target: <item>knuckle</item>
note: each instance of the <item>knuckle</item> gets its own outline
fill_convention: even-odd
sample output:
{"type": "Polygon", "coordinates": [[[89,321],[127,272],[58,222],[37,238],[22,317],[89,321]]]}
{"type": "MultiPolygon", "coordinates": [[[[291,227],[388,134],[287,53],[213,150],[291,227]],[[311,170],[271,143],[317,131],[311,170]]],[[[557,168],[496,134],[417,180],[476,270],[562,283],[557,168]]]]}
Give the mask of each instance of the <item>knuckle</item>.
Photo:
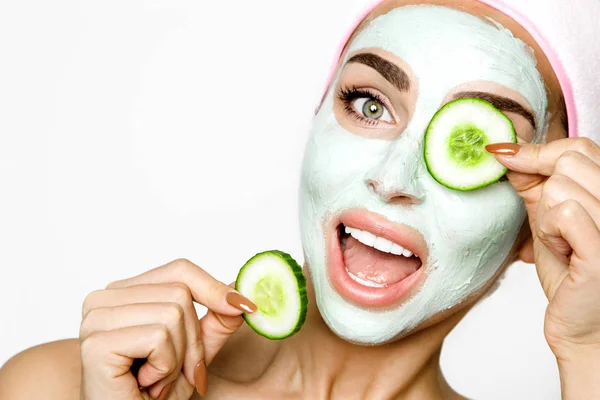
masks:
{"type": "Polygon", "coordinates": [[[569,199],[562,203],[558,212],[559,216],[562,220],[568,221],[575,217],[579,212],[581,208],[580,203],[573,199],[569,199]]]}
{"type": "Polygon", "coordinates": [[[202,270],[202,268],[198,266],[188,259],[186,258],[179,258],[168,264],[169,268],[174,269],[178,274],[179,272],[182,276],[186,276],[191,273],[197,272],[198,269],[202,270]]]}
{"type": "Polygon", "coordinates": [[[89,336],[92,330],[91,326],[92,324],[91,320],[92,321],[94,314],[94,310],[92,310],[84,317],[80,325],[79,334],[80,339],[83,339],[89,336]]]}
{"type": "Polygon", "coordinates": [[[573,222],[573,218],[577,217],[580,213],[582,207],[580,203],[572,199],[568,199],[556,206],[549,212],[544,214],[537,223],[535,231],[536,235],[542,239],[545,239],[551,236],[551,232],[555,231],[557,226],[563,227],[573,222]]]}
{"type": "Polygon", "coordinates": [[[178,258],[170,263],[170,265],[177,269],[185,269],[189,268],[192,264],[190,260],[186,258],[178,258]]]}
{"type": "Polygon", "coordinates": [[[546,216],[545,214],[543,215],[537,219],[535,225],[532,230],[533,230],[534,236],[543,239],[545,236],[545,232],[544,227],[546,224],[546,216]]]}
{"type": "Polygon", "coordinates": [[[79,336],[78,336],[80,340],[83,340],[89,336],[89,332],[88,328],[85,323],[85,321],[83,321],[79,329],[79,336]]]}
{"type": "Polygon", "coordinates": [[[560,174],[553,174],[553,175],[549,177],[547,182],[551,187],[556,188],[561,187],[570,182],[570,180],[567,176],[560,174]]]}
{"type": "Polygon", "coordinates": [[[576,140],[575,147],[576,151],[586,155],[590,155],[597,151],[597,146],[594,141],[588,138],[579,138],[576,140]]]}
{"type": "Polygon", "coordinates": [[[177,359],[174,357],[166,357],[162,359],[161,359],[156,362],[156,367],[161,371],[166,374],[167,374],[173,371],[177,368],[177,359]]]}
{"type": "Polygon", "coordinates": [[[563,153],[558,159],[556,163],[555,170],[556,173],[568,175],[572,174],[576,172],[577,165],[580,161],[582,157],[582,154],[575,151],[570,150],[563,153]]]}
{"type": "Polygon", "coordinates": [[[177,324],[181,321],[183,320],[184,315],[184,311],[180,304],[176,303],[172,302],[174,303],[167,303],[166,308],[166,312],[168,321],[173,324],[177,324]]]}
{"type": "Polygon", "coordinates": [[[98,324],[101,324],[102,319],[107,317],[110,318],[110,309],[104,308],[95,308],[90,310],[82,320],[80,327],[80,338],[85,338],[92,334],[96,331],[100,331],[98,328],[98,324]]]}
{"type": "Polygon", "coordinates": [[[82,359],[88,359],[92,357],[98,353],[103,344],[103,334],[96,332],[92,333],[84,339],[80,341],[80,350],[82,359]]]}
{"type": "Polygon", "coordinates": [[[152,339],[155,343],[159,345],[163,345],[167,344],[170,340],[170,335],[167,327],[163,325],[158,325],[160,326],[157,326],[152,335],[152,339]]]}
{"type": "Polygon", "coordinates": [[[542,198],[551,206],[557,204],[561,199],[564,193],[564,186],[568,183],[568,179],[563,175],[558,174],[554,174],[548,178],[544,185],[542,189],[542,198]]]}
{"type": "Polygon", "coordinates": [[[85,317],[98,303],[99,297],[101,297],[104,291],[102,290],[95,290],[87,295],[84,300],[82,306],[82,317],[85,317]]]}
{"type": "Polygon", "coordinates": [[[181,283],[173,283],[172,286],[172,300],[177,303],[181,304],[182,306],[186,306],[191,303],[191,293],[188,287],[181,283]]]}
{"type": "Polygon", "coordinates": [[[544,241],[545,240],[550,236],[552,221],[549,219],[548,214],[544,214],[540,219],[539,222],[536,226],[536,232],[535,232],[537,236],[538,237],[544,241]]]}
{"type": "Polygon", "coordinates": [[[114,289],[118,288],[122,286],[123,280],[116,280],[118,281],[114,281],[108,284],[105,289],[107,290],[114,289]]]}

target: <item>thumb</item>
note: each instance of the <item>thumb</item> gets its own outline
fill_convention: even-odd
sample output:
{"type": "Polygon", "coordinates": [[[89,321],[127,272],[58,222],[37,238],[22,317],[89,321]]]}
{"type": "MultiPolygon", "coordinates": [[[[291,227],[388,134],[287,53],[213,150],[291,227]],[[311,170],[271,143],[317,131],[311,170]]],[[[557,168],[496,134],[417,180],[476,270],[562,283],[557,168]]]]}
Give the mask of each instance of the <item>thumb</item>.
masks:
{"type": "Polygon", "coordinates": [[[548,158],[553,158],[545,154],[539,145],[526,144],[498,143],[497,144],[487,145],[486,150],[494,155],[499,162],[509,169],[506,175],[509,181],[518,194],[523,198],[529,218],[530,225],[533,227],[538,204],[542,193],[543,183],[547,180],[547,176],[551,173],[548,158]],[[543,159],[546,162],[539,162],[543,159]],[[540,154],[544,154],[543,158],[540,154]]]}
{"type": "MultiPolygon", "coordinates": [[[[204,349],[205,359],[206,366],[210,363],[221,349],[231,337],[243,324],[243,317],[240,315],[234,316],[221,314],[208,309],[207,314],[199,321],[204,349]]],[[[256,308],[255,304],[247,304],[246,300],[230,294],[227,300],[230,303],[242,301],[246,304],[242,305],[250,311],[254,312],[256,308]]],[[[228,286],[235,287],[235,281],[228,286]]],[[[240,308],[238,303],[235,307],[240,308]]]]}
{"type": "Polygon", "coordinates": [[[538,206],[542,194],[543,184],[547,179],[547,178],[541,175],[534,175],[512,171],[508,171],[506,175],[510,183],[524,201],[530,224],[533,227],[538,206]]]}
{"type": "Polygon", "coordinates": [[[216,313],[210,310],[200,321],[200,326],[205,357],[205,361],[206,365],[209,365],[217,354],[237,330],[242,326],[243,322],[242,316],[228,316],[216,313]]]}

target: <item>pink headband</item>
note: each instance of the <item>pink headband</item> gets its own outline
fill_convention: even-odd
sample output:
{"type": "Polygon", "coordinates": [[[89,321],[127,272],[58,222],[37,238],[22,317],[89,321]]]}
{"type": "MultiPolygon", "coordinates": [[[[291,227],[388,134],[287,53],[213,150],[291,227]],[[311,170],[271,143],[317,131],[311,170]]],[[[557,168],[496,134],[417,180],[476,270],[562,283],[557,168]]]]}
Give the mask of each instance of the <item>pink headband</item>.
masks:
{"type": "MultiPolygon", "coordinates": [[[[529,32],[547,57],[558,79],[564,96],[569,124],[568,125],[569,137],[586,136],[600,142],[600,110],[595,106],[598,102],[595,97],[600,97],[600,77],[597,72],[600,68],[600,22],[600,0],[580,0],[576,3],[568,0],[477,0],[502,12],[513,19],[529,32]]],[[[333,66],[330,71],[325,91],[329,88],[346,44],[358,26],[364,19],[382,0],[368,0],[369,4],[345,35],[335,55],[333,66]]]]}

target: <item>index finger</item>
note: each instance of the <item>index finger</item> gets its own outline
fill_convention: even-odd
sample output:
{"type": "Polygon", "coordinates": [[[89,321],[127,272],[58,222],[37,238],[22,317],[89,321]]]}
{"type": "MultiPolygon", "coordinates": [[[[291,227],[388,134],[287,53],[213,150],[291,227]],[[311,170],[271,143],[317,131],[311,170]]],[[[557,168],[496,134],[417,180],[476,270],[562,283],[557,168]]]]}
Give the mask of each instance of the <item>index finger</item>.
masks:
{"type": "Polygon", "coordinates": [[[549,176],[553,174],[557,160],[565,153],[571,151],[577,152],[583,154],[596,163],[600,163],[600,147],[594,142],[587,138],[568,138],[558,140],[545,144],[540,144],[522,143],[518,144],[510,143],[504,143],[494,144],[486,146],[487,150],[495,155],[498,161],[512,171],[529,174],[536,174],[545,176],[549,176]]]}
{"type": "Polygon", "coordinates": [[[194,301],[205,306],[210,310],[223,315],[237,316],[245,312],[256,310],[256,306],[249,300],[242,296],[229,286],[219,281],[201,268],[190,261],[186,259],[178,259],[167,264],[156,268],[134,277],[127,279],[114,282],[107,286],[107,289],[115,289],[146,284],[158,284],[179,283],[188,287],[194,301]],[[240,309],[232,306],[227,300],[233,296],[236,304],[241,303],[240,309]]]}

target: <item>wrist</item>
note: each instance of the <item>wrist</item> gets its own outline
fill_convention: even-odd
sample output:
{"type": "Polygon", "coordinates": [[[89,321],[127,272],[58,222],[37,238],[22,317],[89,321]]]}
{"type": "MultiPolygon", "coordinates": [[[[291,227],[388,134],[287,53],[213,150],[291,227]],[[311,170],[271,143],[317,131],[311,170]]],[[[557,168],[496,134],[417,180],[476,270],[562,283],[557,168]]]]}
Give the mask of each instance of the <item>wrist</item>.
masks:
{"type": "Polygon", "coordinates": [[[559,358],[557,356],[557,362],[560,376],[562,396],[563,400],[590,398],[600,398],[600,349],[582,349],[559,358]]]}

